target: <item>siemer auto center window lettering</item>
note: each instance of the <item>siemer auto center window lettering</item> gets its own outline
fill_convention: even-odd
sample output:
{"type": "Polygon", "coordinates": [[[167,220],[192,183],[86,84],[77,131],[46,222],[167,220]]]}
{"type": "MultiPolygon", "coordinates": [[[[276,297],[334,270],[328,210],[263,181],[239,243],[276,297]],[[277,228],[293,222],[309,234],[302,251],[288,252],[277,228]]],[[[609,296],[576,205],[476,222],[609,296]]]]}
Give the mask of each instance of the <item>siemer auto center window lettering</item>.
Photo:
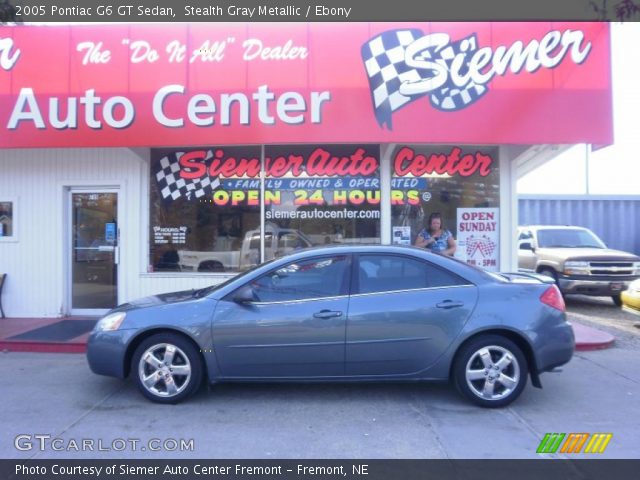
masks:
{"type": "MultiPolygon", "coordinates": [[[[149,271],[218,272],[236,272],[245,270],[259,263],[261,243],[260,216],[261,196],[260,192],[261,150],[259,146],[233,147],[212,146],[178,149],[153,149],[151,159],[150,248],[149,271]]],[[[328,243],[380,243],[379,145],[286,145],[265,147],[265,202],[264,259],[268,260],[288,254],[295,250],[328,243]]]]}
{"type": "Polygon", "coordinates": [[[267,240],[271,231],[287,241],[275,246],[265,245],[265,259],[273,258],[269,248],[278,248],[277,255],[287,253],[295,248],[334,243],[380,243],[380,210],[379,145],[282,145],[284,146],[265,146],[266,159],[271,159],[271,168],[267,167],[265,187],[265,218],[267,240]]]}
{"type": "Polygon", "coordinates": [[[395,149],[391,158],[392,184],[392,242],[400,244],[415,244],[418,234],[424,229],[428,229],[428,217],[435,212],[440,214],[444,228],[452,233],[457,242],[455,257],[470,264],[494,271],[499,271],[499,204],[500,200],[499,183],[498,149],[493,146],[407,145],[399,144],[395,149]]]}

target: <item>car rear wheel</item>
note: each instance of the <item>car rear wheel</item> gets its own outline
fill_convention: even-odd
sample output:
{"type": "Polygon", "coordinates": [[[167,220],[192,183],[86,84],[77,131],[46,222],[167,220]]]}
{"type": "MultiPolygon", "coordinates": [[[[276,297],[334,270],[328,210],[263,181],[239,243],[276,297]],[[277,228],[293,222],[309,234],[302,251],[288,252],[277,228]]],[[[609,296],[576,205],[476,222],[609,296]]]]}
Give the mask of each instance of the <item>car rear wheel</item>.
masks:
{"type": "Polygon", "coordinates": [[[614,304],[618,307],[620,307],[622,306],[622,302],[621,295],[617,294],[619,295],[615,295],[611,296],[612,299],[614,304]]]}
{"type": "Polygon", "coordinates": [[[494,408],[506,406],[515,400],[521,393],[526,385],[528,373],[527,363],[524,355],[518,346],[507,338],[496,335],[486,335],[475,339],[465,346],[459,351],[454,364],[453,379],[459,392],[474,403],[483,407],[494,408]]]}
{"type": "Polygon", "coordinates": [[[132,370],[135,374],[136,383],[141,392],[149,399],[158,403],[178,403],[197,391],[201,384],[203,368],[201,359],[196,349],[191,342],[179,335],[171,333],[161,333],[152,336],[142,342],[135,351],[132,361],[132,370]]]}

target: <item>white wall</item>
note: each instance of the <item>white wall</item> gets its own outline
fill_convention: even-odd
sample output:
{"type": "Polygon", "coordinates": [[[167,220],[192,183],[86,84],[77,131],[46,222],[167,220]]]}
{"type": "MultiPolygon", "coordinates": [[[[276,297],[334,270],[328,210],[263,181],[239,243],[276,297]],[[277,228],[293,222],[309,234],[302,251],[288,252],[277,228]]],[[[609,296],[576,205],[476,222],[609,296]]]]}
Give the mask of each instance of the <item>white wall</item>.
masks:
{"type": "Polygon", "coordinates": [[[516,235],[518,223],[518,203],[516,189],[518,171],[517,164],[518,160],[527,154],[531,149],[527,146],[514,145],[512,146],[501,146],[499,150],[500,164],[500,270],[504,272],[517,272],[518,268],[516,243],[516,235]]]}
{"type": "Polygon", "coordinates": [[[26,149],[0,151],[0,197],[13,197],[18,200],[17,219],[18,237],[16,242],[0,242],[0,272],[9,274],[3,291],[2,304],[6,315],[12,317],[54,317],[68,313],[65,256],[67,247],[65,241],[69,226],[66,217],[65,186],[119,186],[119,200],[125,207],[120,210],[121,258],[119,274],[120,302],[151,294],[199,287],[222,281],[221,277],[173,274],[153,275],[146,273],[147,268],[149,155],[148,150],[112,149],[26,149]]]}

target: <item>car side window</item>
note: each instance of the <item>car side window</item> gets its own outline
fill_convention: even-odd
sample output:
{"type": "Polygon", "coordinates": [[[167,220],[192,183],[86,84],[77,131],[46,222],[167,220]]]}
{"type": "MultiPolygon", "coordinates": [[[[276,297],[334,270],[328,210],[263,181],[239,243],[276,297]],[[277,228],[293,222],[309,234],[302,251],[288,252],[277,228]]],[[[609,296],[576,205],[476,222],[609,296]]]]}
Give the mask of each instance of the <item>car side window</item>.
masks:
{"type": "Polygon", "coordinates": [[[254,297],[257,302],[281,302],[338,296],[345,294],[350,262],[350,257],[346,255],[326,257],[291,263],[270,272],[260,277],[251,283],[254,297]]]}
{"type": "Polygon", "coordinates": [[[529,250],[532,245],[533,247],[533,234],[528,230],[523,230],[520,234],[518,238],[518,248],[522,250],[529,250]]]}
{"type": "Polygon", "coordinates": [[[523,230],[520,234],[518,238],[519,241],[529,240],[533,238],[533,236],[531,232],[527,230],[523,230]]]}
{"type": "Polygon", "coordinates": [[[432,264],[421,260],[402,256],[382,255],[361,255],[359,259],[358,278],[358,293],[378,293],[392,291],[442,287],[468,284],[470,283],[456,275],[432,264]]]}
{"type": "Polygon", "coordinates": [[[295,249],[304,248],[305,246],[301,238],[297,234],[293,233],[281,233],[279,236],[279,243],[278,248],[283,249],[295,249]]]}

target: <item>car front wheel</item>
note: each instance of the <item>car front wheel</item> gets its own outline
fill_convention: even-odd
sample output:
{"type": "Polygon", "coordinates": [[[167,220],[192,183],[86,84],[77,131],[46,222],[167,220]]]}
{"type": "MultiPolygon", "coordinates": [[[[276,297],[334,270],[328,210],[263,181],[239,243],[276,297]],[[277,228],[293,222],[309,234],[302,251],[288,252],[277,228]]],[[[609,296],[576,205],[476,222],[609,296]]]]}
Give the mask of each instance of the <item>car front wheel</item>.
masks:
{"type": "Polygon", "coordinates": [[[201,384],[202,376],[202,361],[196,349],[191,342],[179,335],[171,333],[161,333],[152,336],[142,342],[135,351],[132,361],[132,372],[135,372],[135,379],[139,389],[148,399],[158,403],[177,403],[183,400],[195,392],[201,384]]]}
{"type": "Polygon", "coordinates": [[[611,296],[613,302],[615,306],[619,307],[622,306],[622,302],[621,295],[617,294],[619,295],[615,295],[611,296]]]}
{"type": "Polygon", "coordinates": [[[487,335],[475,339],[463,347],[456,357],[453,372],[453,379],[459,392],[474,403],[483,407],[494,408],[506,406],[515,400],[522,392],[527,382],[528,368],[524,355],[518,346],[507,338],[496,335],[487,335]]]}

